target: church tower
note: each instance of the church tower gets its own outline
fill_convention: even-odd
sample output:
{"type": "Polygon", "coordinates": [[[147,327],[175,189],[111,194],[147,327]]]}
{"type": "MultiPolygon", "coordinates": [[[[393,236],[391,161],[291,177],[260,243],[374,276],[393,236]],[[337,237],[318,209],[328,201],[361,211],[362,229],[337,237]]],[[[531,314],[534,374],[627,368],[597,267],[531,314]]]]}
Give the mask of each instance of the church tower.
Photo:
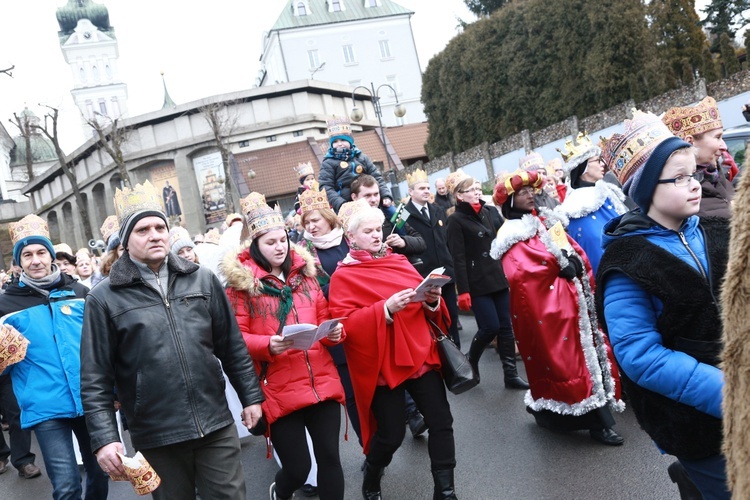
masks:
{"type": "Polygon", "coordinates": [[[114,31],[109,22],[109,15],[106,6],[95,3],[91,0],[68,0],[67,4],[57,9],[56,15],[60,29],[59,34],[61,49],[66,61],[71,66],[74,82],[72,96],[82,115],[82,122],[85,136],[89,136],[93,133],[86,120],[96,120],[105,126],[110,120],[128,116],[127,101],[127,86],[119,78],[117,66],[118,46],[114,31]]]}

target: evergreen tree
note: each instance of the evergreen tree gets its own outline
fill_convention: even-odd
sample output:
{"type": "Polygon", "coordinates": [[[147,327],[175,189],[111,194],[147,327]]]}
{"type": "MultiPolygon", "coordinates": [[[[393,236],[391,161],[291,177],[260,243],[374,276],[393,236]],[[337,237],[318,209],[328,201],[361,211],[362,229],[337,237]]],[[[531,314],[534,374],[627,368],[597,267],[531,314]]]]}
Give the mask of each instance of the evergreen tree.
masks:
{"type": "Polygon", "coordinates": [[[713,55],[710,50],[710,49],[707,43],[703,48],[700,75],[703,78],[709,83],[716,81],[720,79],[720,73],[713,55]]]}
{"type": "Polygon", "coordinates": [[[737,31],[746,26],[750,23],[750,18],[746,17],[747,11],[750,10],[750,0],[711,0],[709,4],[701,11],[706,14],[706,18],[702,22],[703,25],[708,27],[709,31],[712,36],[712,42],[711,51],[715,53],[720,52],[720,38],[722,33],[726,33],[732,42],[734,39],[737,31]]]}
{"type": "Polygon", "coordinates": [[[527,0],[508,4],[490,16],[473,23],[449,43],[445,50],[431,60],[423,76],[422,99],[430,125],[427,152],[432,157],[451,151],[458,152],[486,141],[491,143],[526,129],[537,130],[573,115],[584,117],[631,98],[642,100],[666,90],[665,63],[652,48],[657,45],[648,28],[644,4],[639,0],[527,0]]]}
{"type": "Polygon", "coordinates": [[[493,12],[499,9],[512,0],[464,0],[464,2],[471,12],[479,17],[484,16],[489,16],[493,12]]]}
{"type": "Polygon", "coordinates": [[[693,72],[702,66],[702,51],[706,41],[706,37],[700,26],[700,20],[695,8],[695,0],[652,0],[647,7],[647,12],[651,22],[651,32],[657,40],[657,47],[661,59],[668,62],[665,75],[670,85],[689,84],[693,82],[693,72]],[[686,64],[690,66],[690,71],[687,71],[686,64]]]}
{"type": "Polygon", "coordinates": [[[728,33],[722,33],[720,36],[720,48],[721,58],[723,63],[725,76],[729,76],[740,71],[741,67],[737,57],[736,52],[732,44],[728,33]]]}

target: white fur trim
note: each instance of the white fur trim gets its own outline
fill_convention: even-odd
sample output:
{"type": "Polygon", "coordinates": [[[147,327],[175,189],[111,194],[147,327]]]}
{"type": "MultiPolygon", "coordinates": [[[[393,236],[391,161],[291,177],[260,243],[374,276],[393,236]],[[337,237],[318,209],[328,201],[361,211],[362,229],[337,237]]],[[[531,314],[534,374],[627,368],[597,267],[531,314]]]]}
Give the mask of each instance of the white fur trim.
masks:
{"type": "Polygon", "coordinates": [[[592,147],[572,157],[565,162],[563,166],[563,170],[567,175],[574,169],[580,165],[585,160],[592,158],[597,157],[601,155],[601,149],[597,146],[592,146],[592,147]]]}
{"type": "Polygon", "coordinates": [[[498,231],[495,239],[491,245],[490,255],[493,259],[500,260],[505,253],[514,245],[519,242],[528,240],[537,234],[540,222],[538,218],[530,214],[526,214],[520,219],[506,220],[498,231]]]}
{"type": "Polygon", "coordinates": [[[563,203],[554,209],[555,213],[566,216],[571,219],[578,219],[586,216],[598,210],[609,200],[619,216],[629,211],[624,204],[625,196],[620,189],[616,186],[603,180],[598,180],[594,186],[569,190],[563,203]]]}

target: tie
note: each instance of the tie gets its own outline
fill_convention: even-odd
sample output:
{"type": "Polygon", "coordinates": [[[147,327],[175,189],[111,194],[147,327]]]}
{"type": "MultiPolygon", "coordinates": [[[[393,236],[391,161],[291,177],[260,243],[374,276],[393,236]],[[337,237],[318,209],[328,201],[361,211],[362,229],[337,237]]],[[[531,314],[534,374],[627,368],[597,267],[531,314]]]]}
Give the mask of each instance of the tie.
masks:
{"type": "Polygon", "coordinates": [[[424,218],[429,221],[430,219],[428,214],[427,207],[423,206],[421,209],[421,212],[424,218]]]}

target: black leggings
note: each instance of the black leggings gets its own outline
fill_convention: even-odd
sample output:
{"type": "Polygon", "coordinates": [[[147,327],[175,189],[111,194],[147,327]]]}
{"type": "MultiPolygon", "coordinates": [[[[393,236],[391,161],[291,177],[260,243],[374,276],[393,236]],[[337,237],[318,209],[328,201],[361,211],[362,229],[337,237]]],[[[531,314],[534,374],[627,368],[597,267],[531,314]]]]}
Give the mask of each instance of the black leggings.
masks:
{"type": "Polygon", "coordinates": [[[340,500],[344,498],[344,476],[340,460],[339,449],[341,414],[341,405],[335,401],[325,401],[296,411],[275,421],[270,427],[271,438],[282,465],[275,478],[277,497],[282,498],[290,498],[297,489],[304,485],[311,467],[310,455],[305,434],[305,428],[309,433],[313,444],[314,454],[318,468],[318,495],[321,500],[340,500]]]}
{"type": "Polygon", "coordinates": [[[377,386],[371,407],[377,422],[377,429],[371,441],[367,461],[377,467],[385,467],[390,463],[394,454],[401,444],[405,435],[405,389],[409,392],[423,416],[429,430],[428,447],[432,470],[455,469],[455,445],[452,426],[453,420],[446,394],[446,389],[440,374],[435,371],[430,371],[418,378],[410,379],[393,389],[386,386],[377,386]]]}

